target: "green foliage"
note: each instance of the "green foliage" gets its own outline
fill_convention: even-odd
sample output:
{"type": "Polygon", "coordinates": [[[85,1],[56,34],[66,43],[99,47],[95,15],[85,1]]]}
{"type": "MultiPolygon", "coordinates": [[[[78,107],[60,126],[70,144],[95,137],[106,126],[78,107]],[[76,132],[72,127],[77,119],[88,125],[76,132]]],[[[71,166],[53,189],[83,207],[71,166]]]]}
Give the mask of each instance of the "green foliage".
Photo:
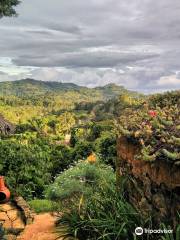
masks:
{"type": "Polygon", "coordinates": [[[114,124],[112,120],[104,120],[106,121],[96,122],[94,121],[86,123],[85,125],[81,125],[71,129],[71,146],[75,149],[72,151],[76,154],[78,154],[79,150],[80,150],[80,155],[79,157],[75,156],[76,159],[86,158],[92,151],[95,151],[101,160],[103,162],[110,165],[114,168],[115,168],[116,148],[116,135],[114,129],[114,124]],[[87,145],[88,143],[89,149],[88,151],[87,145]],[[81,152],[80,148],[84,150],[81,152]],[[84,151],[85,155],[82,155],[84,151]],[[87,148],[85,150],[84,146],[87,148]]]}
{"type": "Polygon", "coordinates": [[[66,134],[70,133],[71,128],[75,125],[76,121],[75,119],[75,115],[69,112],[65,112],[61,114],[57,119],[59,123],[57,125],[57,132],[59,133],[66,134]]]}
{"type": "MultiPolygon", "coordinates": [[[[178,226],[173,230],[173,233],[164,233],[163,236],[161,236],[160,240],[179,240],[180,238],[180,224],[176,225],[178,226]]],[[[162,223],[161,225],[161,229],[166,230],[172,230],[172,227],[170,226],[166,226],[166,225],[162,223]]],[[[179,221],[180,219],[180,214],[179,216],[179,221]]]]}
{"type": "Polygon", "coordinates": [[[28,202],[31,208],[37,213],[53,212],[54,210],[55,208],[56,210],[56,203],[53,202],[45,199],[34,199],[36,200],[32,200],[28,202]]]}
{"type": "Polygon", "coordinates": [[[14,7],[18,5],[21,2],[18,0],[1,0],[0,5],[0,18],[4,17],[8,17],[15,16],[17,15],[15,10],[14,7]]]}
{"type": "Polygon", "coordinates": [[[57,201],[61,201],[61,203],[64,199],[67,204],[66,200],[71,200],[75,202],[70,205],[68,201],[68,206],[70,209],[71,205],[78,203],[76,202],[78,201],[74,201],[74,197],[78,197],[83,194],[85,196],[89,196],[93,193],[95,189],[102,185],[104,186],[113,184],[114,186],[115,182],[115,175],[110,167],[107,166],[99,163],[91,164],[89,162],[85,161],[79,161],[75,166],[70,168],[62,173],[57,177],[52,185],[50,185],[46,192],[46,195],[49,199],[57,201]]]}
{"type": "Polygon", "coordinates": [[[52,176],[48,172],[49,167],[50,169],[51,164],[49,161],[49,157],[46,151],[37,145],[29,146],[23,145],[19,143],[8,140],[4,141],[0,141],[0,158],[1,174],[6,176],[6,180],[8,185],[12,191],[17,193],[21,195],[27,199],[37,196],[41,196],[42,193],[45,187],[49,182],[52,176]]]}
{"type": "Polygon", "coordinates": [[[95,240],[99,239],[110,240],[120,239],[124,240],[129,239],[134,239],[133,230],[138,226],[143,226],[140,215],[135,211],[133,207],[124,200],[116,191],[115,186],[106,184],[108,185],[101,185],[97,186],[96,191],[87,198],[81,198],[79,202],[78,209],[75,207],[70,211],[66,211],[57,223],[62,224],[67,224],[69,227],[69,233],[73,236],[79,239],[88,240],[95,240]]]}
{"type": "Polygon", "coordinates": [[[69,167],[74,161],[72,154],[72,150],[68,147],[63,145],[57,145],[52,148],[50,156],[50,160],[52,164],[52,168],[50,170],[51,174],[53,177],[60,173],[61,172],[69,167]]]}
{"type": "Polygon", "coordinates": [[[72,164],[73,160],[70,147],[64,146],[53,145],[46,139],[40,138],[35,135],[31,133],[24,135],[18,135],[13,138],[9,139],[8,138],[0,141],[0,167],[1,175],[6,176],[6,180],[8,185],[13,193],[17,193],[21,195],[26,199],[31,199],[35,197],[43,197],[43,192],[48,184],[51,182],[54,177],[72,164]]]}
{"type": "Polygon", "coordinates": [[[124,136],[133,142],[140,146],[140,154],[137,155],[137,158],[142,159],[146,161],[154,161],[158,159],[162,159],[171,162],[175,164],[179,164],[180,156],[179,142],[180,136],[180,132],[177,127],[180,121],[180,103],[179,98],[180,92],[177,91],[169,93],[155,95],[150,97],[148,101],[142,106],[135,110],[130,109],[126,109],[123,114],[119,119],[117,123],[117,130],[120,136],[124,136]],[[154,109],[150,108],[154,106],[154,109]]]}
{"type": "Polygon", "coordinates": [[[116,154],[116,137],[115,133],[107,132],[103,132],[99,138],[95,141],[95,147],[96,151],[98,154],[102,162],[107,163],[105,164],[111,165],[115,170],[115,164],[117,152],[116,154]]]}
{"type": "Polygon", "coordinates": [[[88,137],[87,139],[90,141],[94,141],[95,139],[99,138],[102,131],[102,126],[100,124],[92,123],[89,128],[89,132],[88,137]]]}
{"type": "MultiPolygon", "coordinates": [[[[110,85],[99,88],[90,89],[85,87],[81,87],[74,84],[68,83],[49,82],[37,81],[30,79],[25,79],[25,80],[9,82],[0,82],[0,111],[6,118],[14,123],[26,123],[30,119],[37,116],[44,116],[50,114],[59,115],[66,111],[75,109],[75,111],[80,111],[78,110],[83,109],[89,114],[94,112],[100,117],[104,119],[106,110],[103,106],[102,108],[105,109],[101,111],[101,105],[106,104],[103,102],[111,98],[117,96],[123,92],[131,94],[136,94],[123,88],[119,86],[110,86],[110,85]],[[78,105],[82,105],[82,107],[77,107],[78,105]],[[87,108],[86,105],[90,105],[87,108]]],[[[112,118],[112,114],[108,115],[108,112],[106,116],[112,118]]]]}
{"type": "Polygon", "coordinates": [[[93,144],[91,142],[83,141],[79,141],[75,146],[73,149],[72,155],[75,161],[77,161],[81,159],[85,159],[90,155],[93,150],[93,144]]]}
{"type": "Polygon", "coordinates": [[[168,107],[170,107],[177,104],[178,106],[180,103],[180,91],[176,90],[178,91],[165,92],[167,93],[161,94],[155,94],[150,96],[149,99],[149,103],[150,107],[152,107],[153,108],[157,106],[161,108],[168,107]]]}
{"type": "Polygon", "coordinates": [[[179,92],[159,94],[148,97],[143,96],[112,84],[102,87],[90,89],[71,84],[38,81],[28,79],[20,81],[0,83],[0,112],[9,120],[16,124],[16,133],[11,136],[1,136],[0,145],[0,169],[1,175],[5,175],[7,183],[13,193],[17,192],[29,201],[36,212],[57,211],[63,211],[63,217],[58,223],[69,223],[69,232],[80,239],[101,239],[110,240],[137,239],[133,234],[134,227],[145,225],[144,220],[124,199],[121,194],[116,192],[115,173],[111,167],[115,168],[116,150],[116,134],[123,136],[140,147],[140,153],[135,157],[148,161],[154,161],[158,159],[169,161],[174,164],[179,164],[180,127],[179,110],[179,92]],[[97,158],[97,162],[91,163],[85,160],[93,151],[97,158]],[[71,133],[71,145],[67,146],[64,140],[66,135],[71,133]],[[119,117],[117,124],[117,132],[114,128],[114,116],[119,117]],[[49,200],[38,200],[46,195],[49,200]]]}

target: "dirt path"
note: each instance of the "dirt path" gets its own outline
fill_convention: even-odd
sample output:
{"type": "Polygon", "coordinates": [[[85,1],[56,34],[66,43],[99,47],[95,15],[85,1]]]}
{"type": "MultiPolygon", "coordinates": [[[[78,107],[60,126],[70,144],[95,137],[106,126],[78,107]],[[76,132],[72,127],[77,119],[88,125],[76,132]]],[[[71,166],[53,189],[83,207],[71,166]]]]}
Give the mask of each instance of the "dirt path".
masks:
{"type": "Polygon", "coordinates": [[[33,223],[29,225],[27,225],[24,231],[17,239],[18,240],[61,240],[61,238],[58,238],[58,234],[56,233],[55,222],[56,218],[49,213],[46,213],[42,214],[36,215],[33,223]]]}

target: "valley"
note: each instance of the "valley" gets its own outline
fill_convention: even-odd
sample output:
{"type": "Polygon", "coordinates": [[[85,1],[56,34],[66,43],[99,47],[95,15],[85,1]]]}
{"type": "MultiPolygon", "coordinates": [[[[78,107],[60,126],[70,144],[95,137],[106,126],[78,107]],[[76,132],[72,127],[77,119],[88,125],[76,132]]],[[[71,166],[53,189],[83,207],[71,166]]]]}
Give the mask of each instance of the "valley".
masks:
{"type": "MultiPolygon", "coordinates": [[[[146,190],[146,184],[141,191],[145,193],[144,197],[137,195],[136,186],[132,192],[132,182],[140,181],[135,178],[134,174],[141,170],[132,165],[136,172],[131,172],[126,165],[126,161],[140,161],[154,166],[158,161],[162,161],[173,169],[174,174],[179,174],[179,123],[180,95],[179,91],[168,92],[163,94],[143,95],[112,84],[92,89],[67,83],[43,82],[30,79],[11,82],[0,82],[0,128],[1,132],[0,147],[0,172],[5,178],[6,183],[11,192],[11,200],[16,196],[22,196],[30,206],[32,210],[41,215],[55,212],[57,217],[57,227],[68,226],[66,234],[70,237],[95,240],[99,238],[111,240],[118,239],[132,239],[134,230],[138,225],[148,227],[150,223],[146,218],[147,209],[137,203],[134,204],[135,199],[141,202],[147,199],[150,204],[154,195],[146,195],[147,191],[157,191],[156,195],[163,194],[164,201],[172,201],[169,197],[170,191],[177,200],[178,182],[169,190],[167,180],[173,181],[167,173],[163,182],[167,188],[165,192],[158,186],[154,187],[154,183],[149,183],[153,190],[146,190]],[[133,145],[132,149],[138,149],[136,154],[124,150],[129,144],[133,145]],[[123,148],[123,144],[117,145],[125,138],[127,142],[123,148]],[[144,215],[139,214],[139,208],[144,210],[144,215]],[[120,232],[119,225],[124,226],[120,232]],[[134,195],[134,200],[130,199],[134,195]]],[[[164,222],[164,228],[175,221],[174,230],[178,227],[178,216],[169,215],[167,209],[164,216],[155,211],[155,206],[147,211],[152,214],[152,221],[157,224],[156,219],[164,222]],[[158,218],[154,218],[154,214],[158,214],[158,218]],[[166,221],[167,214],[170,220],[166,221]]],[[[163,209],[171,205],[164,204],[163,209]]],[[[36,227],[36,220],[32,228],[36,227]]],[[[31,234],[29,229],[26,234],[31,234]]],[[[172,204],[176,206],[178,201],[172,204]]],[[[165,239],[163,234],[161,240],[165,239]]]]}

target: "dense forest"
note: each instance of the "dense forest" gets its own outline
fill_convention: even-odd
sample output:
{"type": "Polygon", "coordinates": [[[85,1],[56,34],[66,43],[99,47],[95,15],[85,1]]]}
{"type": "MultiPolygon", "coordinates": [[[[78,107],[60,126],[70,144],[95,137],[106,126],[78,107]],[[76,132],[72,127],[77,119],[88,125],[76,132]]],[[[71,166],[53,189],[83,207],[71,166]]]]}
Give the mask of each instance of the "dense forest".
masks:
{"type": "MultiPolygon", "coordinates": [[[[139,226],[150,226],[151,220],[143,218],[133,206],[126,200],[121,192],[117,192],[115,172],[117,155],[116,150],[116,138],[123,135],[142,148],[136,158],[152,162],[158,159],[164,159],[178,166],[180,162],[179,148],[180,138],[180,121],[179,117],[180,101],[180,91],[145,96],[136,92],[129,91],[122,87],[112,84],[92,89],[68,83],[46,82],[27,79],[19,81],[0,83],[0,131],[1,135],[0,144],[0,173],[6,178],[6,182],[12,193],[12,197],[20,194],[31,206],[37,212],[55,211],[60,213],[57,225],[68,224],[69,228],[69,234],[80,239],[105,239],[109,240],[120,239],[136,239],[132,230],[139,226]]],[[[168,235],[162,235],[159,239],[166,240],[174,238],[168,235]]],[[[152,239],[150,235],[147,239],[152,239]]]]}

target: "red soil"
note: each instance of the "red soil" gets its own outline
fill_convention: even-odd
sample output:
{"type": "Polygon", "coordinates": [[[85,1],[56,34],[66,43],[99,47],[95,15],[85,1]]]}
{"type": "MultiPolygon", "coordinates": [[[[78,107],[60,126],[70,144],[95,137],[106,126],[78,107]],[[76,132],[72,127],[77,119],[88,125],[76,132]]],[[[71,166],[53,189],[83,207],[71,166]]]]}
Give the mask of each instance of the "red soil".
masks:
{"type": "Polygon", "coordinates": [[[55,224],[56,218],[50,214],[48,213],[43,213],[45,214],[40,214],[35,216],[34,222],[31,224],[26,226],[25,230],[23,232],[17,239],[18,240],[59,240],[62,238],[58,238],[58,235],[56,231],[55,224]]]}

